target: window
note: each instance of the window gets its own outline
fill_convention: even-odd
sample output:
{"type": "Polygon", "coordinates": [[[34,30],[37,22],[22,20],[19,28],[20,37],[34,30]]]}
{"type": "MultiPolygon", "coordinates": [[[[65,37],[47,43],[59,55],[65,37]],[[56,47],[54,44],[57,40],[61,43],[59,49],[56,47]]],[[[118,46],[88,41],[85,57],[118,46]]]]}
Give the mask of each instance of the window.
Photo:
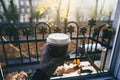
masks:
{"type": "MultiPolygon", "coordinates": [[[[112,7],[112,11],[114,6],[112,2],[108,3],[107,3],[107,0],[101,0],[103,2],[98,2],[98,6],[95,6],[97,5],[97,1],[99,1],[99,0],[93,1],[87,0],[68,0],[69,1],[70,1],[70,7],[66,5],[68,5],[68,4],[67,0],[60,0],[58,1],[61,1],[60,9],[59,12],[61,13],[57,14],[56,11],[58,7],[57,4],[59,3],[55,0],[52,3],[52,0],[48,2],[47,0],[40,0],[38,1],[42,1],[38,3],[37,0],[32,0],[35,1],[36,1],[34,5],[37,5],[37,3],[40,4],[37,6],[41,6],[36,10],[40,10],[37,12],[41,14],[40,16],[42,19],[40,18],[41,22],[43,21],[47,21],[50,27],[50,25],[51,25],[55,27],[54,30],[52,30],[51,29],[51,34],[55,29],[56,33],[57,32],[61,31],[62,32],[66,29],[67,34],[69,34],[72,40],[73,45],[69,46],[72,48],[68,51],[72,53],[70,57],[71,57],[71,63],[73,59],[73,63],[77,63],[77,59],[75,61],[74,58],[78,58],[79,58],[78,63],[80,63],[81,61],[82,65],[84,61],[88,62],[88,60],[86,59],[86,53],[88,54],[88,56],[87,57],[91,58],[93,63],[95,64],[94,66],[90,64],[90,61],[88,64],[84,63],[87,65],[86,67],[83,65],[87,72],[86,71],[85,75],[93,74],[91,70],[88,71],[89,68],[93,69],[95,72],[96,70],[95,74],[102,73],[100,72],[104,73],[104,71],[108,72],[109,74],[109,67],[111,68],[113,68],[110,71],[115,74],[116,78],[120,73],[120,66],[119,59],[120,55],[119,44],[120,40],[118,39],[119,42],[116,42],[116,45],[113,47],[114,49],[113,53],[114,52],[112,61],[110,66],[109,66],[110,60],[111,52],[112,51],[108,50],[109,53],[107,53],[101,50],[101,53],[99,50],[96,50],[97,51],[92,53],[92,47],[94,47],[94,49],[93,51],[95,51],[96,47],[95,49],[95,45],[98,45],[97,49],[99,46],[100,45],[96,44],[96,43],[99,42],[94,40],[98,38],[92,34],[94,33],[92,33],[89,35],[85,33],[87,30],[85,28],[81,28],[81,25],[84,27],[84,24],[88,29],[89,27],[88,31],[94,29],[90,29],[89,25],[87,25],[88,21],[88,19],[95,18],[102,22],[107,22],[108,18],[108,16],[111,20],[113,20],[113,24],[117,24],[115,26],[119,23],[120,23],[119,20],[116,20],[120,15],[117,15],[115,19],[110,18],[111,15],[114,15],[110,13],[111,11],[111,7],[112,7]],[[63,27],[56,28],[58,27],[57,22],[60,22],[56,20],[53,20],[54,19],[50,17],[48,21],[48,17],[46,16],[54,16],[55,18],[56,19],[62,19],[61,21],[68,19],[68,22],[72,20],[76,20],[74,21],[79,24],[80,22],[80,26],[75,27],[77,26],[76,25],[72,23],[69,26],[69,23],[66,27],[68,28],[63,28],[65,24],[62,21],[59,25],[63,27]],[[66,8],[68,7],[70,8],[69,10],[68,17],[66,16],[67,12],[66,8]],[[91,50],[90,50],[85,47],[89,47],[89,45],[91,49],[91,50]],[[89,38],[93,38],[89,41],[88,40],[89,38]],[[87,49],[88,49],[88,53],[84,51],[86,50],[87,52],[87,49]],[[40,5],[42,3],[45,5],[40,5]],[[77,38],[77,36],[78,32],[79,34],[77,38]],[[96,8],[99,7],[98,8],[98,11],[96,8]],[[52,20],[53,22],[49,22],[52,20]],[[93,45],[92,45],[94,42],[95,44],[93,45]],[[95,13],[95,8],[96,10],[96,12],[95,13]],[[116,71],[112,70],[115,69],[116,71]],[[43,3],[44,1],[46,3],[43,3]],[[108,9],[106,9],[107,7],[108,7],[108,9]],[[59,16],[61,17],[57,18],[59,16]],[[89,44],[90,43],[91,43],[90,46],[89,44]],[[100,54],[98,54],[99,52],[100,52],[100,54]],[[108,5],[109,3],[109,7],[108,6],[108,5]],[[94,15],[97,14],[96,16],[94,15]],[[97,17],[98,14],[98,19],[97,17]],[[95,38],[92,37],[94,36],[95,38]],[[57,17],[55,16],[57,15],[57,17]],[[85,22],[86,20],[87,22],[85,22]],[[117,21],[118,23],[116,23],[117,21]],[[84,32],[85,34],[84,36],[84,32]],[[84,44],[85,42],[85,46],[84,44]],[[116,49],[116,53],[115,51],[116,49]],[[73,6],[74,5],[76,6],[73,6]],[[79,29],[80,28],[82,29],[79,29]],[[78,30],[80,31],[77,31],[78,30]],[[92,41],[93,40],[95,41],[92,41]],[[78,49],[79,48],[81,49],[78,49]]],[[[22,56],[18,56],[21,58],[21,62],[18,64],[28,63],[32,62],[32,57],[33,57],[35,62],[39,62],[39,52],[41,56],[41,52],[37,51],[37,50],[42,47],[44,46],[39,46],[43,42],[38,42],[43,40],[41,40],[34,41],[34,40],[32,41],[36,43],[34,44],[33,42],[32,44],[30,43],[30,46],[34,45],[37,47],[32,48],[29,49],[29,47],[27,46],[25,46],[26,48],[23,47],[24,45],[25,44],[21,41],[19,41],[20,44],[22,48],[22,50],[23,52],[25,48],[26,50],[26,52],[25,52],[28,56],[27,52],[29,52],[30,53],[28,57],[25,57],[29,60],[26,62],[22,61],[22,56]],[[34,58],[34,57],[35,56],[37,57],[34,58]],[[39,48],[37,49],[35,48],[39,48]],[[36,51],[34,51],[35,49],[36,51]],[[34,53],[35,55],[33,55],[34,53]]],[[[43,41],[45,42],[45,40],[48,34],[47,32],[49,31],[48,28],[44,29],[46,28],[43,28],[45,24],[39,24],[43,27],[38,26],[38,29],[36,29],[37,34],[38,35],[34,37],[39,37],[36,39],[40,39],[44,38],[43,41]],[[46,29],[48,30],[46,32],[46,29]],[[43,35],[41,34],[42,32],[43,34],[43,35]]],[[[22,5],[21,9],[21,13],[25,14],[30,13],[30,9],[28,8],[30,5],[28,0],[23,0],[19,3],[22,5]]],[[[27,14],[30,16],[23,15],[23,22],[27,21],[27,20],[32,22],[31,18],[35,19],[33,13],[33,17],[29,17],[32,15],[27,14]]],[[[0,42],[0,46],[3,45],[3,47],[8,43],[2,44],[4,42],[0,42]]],[[[7,52],[3,50],[4,51],[0,53],[5,53],[9,54],[10,52],[11,51],[7,51],[7,52]]],[[[26,39],[24,35],[21,35],[20,40],[23,38],[26,39]]],[[[100,35],[100,38],[101,42],[98,43],[102,43],[102,38],[103,36],[100,35]]],[[[103,41],[104,43],[108,41],[109,40],[104,39],[103,41]]],[[[116,14],[119,14],[120,13],[119,9],[117,9],[118,13],[116,14]]],[[[117,38],[119,38],[120,32],[117,36],[117,38]]],[[[26,36],[28,34],[27,31],[25,32],[26,36]]],[[[28,40],[28,42],[32,42],[31,40],[28,40]]],[[[39,17],[39,15],[36,19],[38,18],[39,21],[39,17]]],[[[52,29],[54,28],[52,27],[49,28],[52,29]]],[[[14,50],[14,54],[16,53],[14,50]]],[[[17,53],[21,53],[20,51],[17,53]]],[[[8,64],[9,66],[9,62],[8,60],[8,64]]],[[[111,22],[110,20],[111,24],[112,24],[112,21],[111,22]]],[[[94,26],[96,27],[100,26],[98,25],[99,26],[94,26]]],[[[103,44],[102,47],[104,47],[104,46],[103,44]]],[[[11,53],[13,54],[12,50],[11,53]]],[[[32,38],[35,39],[37,38],[32,38]]],[[[7,63],[7,58],[6,61],[7,63]]],[[[2,31],[1,29],[0,31],[2,31]]],[[[7,34],[6,36],[8,36],[7,34]]],[[[29,43],[27,44],[29,45],[29,43]]],[[[105,44],[105,48],[106,46],[105,44]]],[[[106,48],[105,49],[106,52],[106,48]]],[[[24,54],[23,57],[24,58],[24,54]]],[[[11,63],[10,65],[12,65],[11,63]]],[[[82,75],[81,73],[80,75],[82,75]]],[[[116,1],[118,0],[115,0],[116,1]]],[[[120,2],[119,3],[120,5],[120,2]]],[[[13,60],[13,57],[12,58],[13,60]]]]}
{"type": "Polygon", "coordinates": [[[21,13],[25,13],[25,9],[23,7],[21,10],[21,13]]]}
{"type": "Polygon", "coordinates": [[[120,80],[120,10],[119,12],[120,6],[120,0],[118,0],[118,1],[115,14],[113,25],[116,30],[115,40],[114,41],[112,54],[111,58],[112,57],[111,59],[110,72],[114,74],[113,75],[117,78],[119,79],[117,80],[120,80]]]}
{"type": "Polygon", "coordinates": [[[30,13],[30,9],[28,7],[27,9],[27,13],[30,13]]]}
{"type": "Polygon", "coordinates": [[[29,6],[29,1],[27,0],[26,2],[26,6],[29,6]]]}
{"type": "Polygon", "coordinates": [[[23,7],[24,3],[24,2],[22,1],[20,2],[23,7]]]}
{"type": "MultiPolygon", "coordinates": [[[[111,73],[113,73],[116,78],[117,76],[118,80],[120,79],[120,16],[118,20],[119,23],[116,29],[116,33],[115,40],[113,47],[113,55],[111,61],[110,69],[111,73]]],[[[117,24],[116,23],[116,25],[117,25],[117,24]]]]}

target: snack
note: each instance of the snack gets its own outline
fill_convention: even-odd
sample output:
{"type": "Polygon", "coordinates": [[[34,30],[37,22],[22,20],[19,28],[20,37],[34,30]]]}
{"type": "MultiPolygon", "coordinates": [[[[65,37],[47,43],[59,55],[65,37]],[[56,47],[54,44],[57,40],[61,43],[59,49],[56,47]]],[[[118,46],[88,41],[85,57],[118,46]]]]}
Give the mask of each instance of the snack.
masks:
{"type": "Polygon", "coordinates": [[[80,65],[80,59],[77,59],[77,65],[80,65]]]}
{"type": "Polygon", "coordinates": [[[75,58],[73,61],[73,64],[76,64],[77,62],[75,58]]]}
{"type": "Polygon", "coordinates": [[[28,78],[26,77],[28,77],[27,73],[26,73],[23,71],[22,70],[19,74],[18,72],[9,73],[5,79],[6,80],[28,80],[28,78]]]}
{"type": "Polygon", "coordinates": [[[64,75],[73,73],[76,74],[80,74],[82,70],[82,66],[80,66],[80,60],[78,59],[74,59],[72,63],[68,62],[66,62],[62,65],[58,67],[54,73],[54,75],[59,76],[64,76],[64,75]]]}
{"type": "Polygon", "coordinates": [[[75,64],[80,65],[80,59],[74,59],[72,63],[75,64]]]}
{"type": "Polygon", "coordinates": [[[6,64],[1,62],[0,63],[2,70],[3,74],[5,74],[6,75],[8,71],[7,72],[6,64]]]}

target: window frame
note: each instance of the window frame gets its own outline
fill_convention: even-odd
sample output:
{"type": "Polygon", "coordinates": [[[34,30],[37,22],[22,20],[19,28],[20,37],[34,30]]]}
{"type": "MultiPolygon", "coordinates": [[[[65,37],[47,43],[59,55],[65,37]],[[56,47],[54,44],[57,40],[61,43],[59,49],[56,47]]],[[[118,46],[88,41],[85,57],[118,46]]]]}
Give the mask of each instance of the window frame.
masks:
{"type": "MultiPolygon", "coordinates": [[[[111,73],[117,78],[120,73],[120,58],[119,60],[120,56],[120,24],[119,24],[116,30],[115,40],[113,45],[112,56],[111,60],[110,63],[111,61],[110,66],[110,71],[109,69],[110,73],[111,73]]],[[[120,23],[120,19],[119,17],[119,21],[120,23]]]]}
{"type": "Polygon", "coordinates": [[[118,0],[116,10],[114,19],[113,26],[116,31],[116,33],[113,46],[111,58],[110,63],[110,67],[109,72],[113,74],[114,76],[115,77],[119,79],[120,79],[120,75],[119,77],[120,73],[120,10],[119,12],[120,6],[120,0],[118,0]]]}

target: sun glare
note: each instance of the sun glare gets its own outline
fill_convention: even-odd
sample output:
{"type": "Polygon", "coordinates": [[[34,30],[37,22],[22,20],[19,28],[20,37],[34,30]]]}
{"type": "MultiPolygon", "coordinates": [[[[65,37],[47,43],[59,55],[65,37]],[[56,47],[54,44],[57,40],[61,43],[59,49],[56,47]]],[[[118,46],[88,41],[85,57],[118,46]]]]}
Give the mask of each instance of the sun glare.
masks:
{"type": "MultiPolygon", "coordinates": [[[[50,18],[52,19],[54,14],[54,18],[57,13],[57,9],[59,8],[59,10],[60,18],[63,19],[68,18],[68,20],[76,20],[75,17],[76,19],[76,14],[77,14],[79,15],[87,18],[93,15],[94,15],[94,13],[96,6],[96,0],[45,0],[46,1],[42,1],[44,2],[40,5],[39,6],[37,9],[37,10],[39,13],[40,14],[41,14],[47,10],[49,10],[47,14],[49,17],[50,18]],[[67,10],[69,10],[68,17],[66,16],[67,12],[67,10]],[[68,6],[69,1],[70,1],[70,6],[68,6]]],[[[99,13],[105,15],[103,14],[109,15],[109,13],[110,11],[108,11],[109,9],[110,10],[110,6],[111,7],[113,7],[114,4],[110,2],[107,0],[103,1],[105,0],[98,0],[98,3],[97,12],[99,16],[99,13]],[[102,10],[104,11],[101,11],[105,13],[104,14],[99,12],[102,10]],[[105,11],[103,10],[108,10],[107,11],[107,13],[105,11]],[[109,5],[113,5],[111,6],[109,5]]],[[[111,0],[112,2],[114,1],[112,0],[111,0]]]]}

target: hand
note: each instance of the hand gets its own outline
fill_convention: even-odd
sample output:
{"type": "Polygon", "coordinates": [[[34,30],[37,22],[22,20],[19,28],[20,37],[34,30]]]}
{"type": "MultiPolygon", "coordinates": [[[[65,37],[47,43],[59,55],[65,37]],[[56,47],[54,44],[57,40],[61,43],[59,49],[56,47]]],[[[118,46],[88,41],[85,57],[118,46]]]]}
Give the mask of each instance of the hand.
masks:
{"type": "Polygon", "coordinates": [[[49,53],[47,49],[46,51],[46,47],[48,46],[45,45],[42,56],[41,55],[40,62],[40,67],[39,68],[45,72],[49,77],[53,75],[54,72],[59,65],[63,64],[66,59],[67,57],[68,59],[68,54],[66,57],[66,55],[62,57],[58,58],[53,58],[49,53]]]}

